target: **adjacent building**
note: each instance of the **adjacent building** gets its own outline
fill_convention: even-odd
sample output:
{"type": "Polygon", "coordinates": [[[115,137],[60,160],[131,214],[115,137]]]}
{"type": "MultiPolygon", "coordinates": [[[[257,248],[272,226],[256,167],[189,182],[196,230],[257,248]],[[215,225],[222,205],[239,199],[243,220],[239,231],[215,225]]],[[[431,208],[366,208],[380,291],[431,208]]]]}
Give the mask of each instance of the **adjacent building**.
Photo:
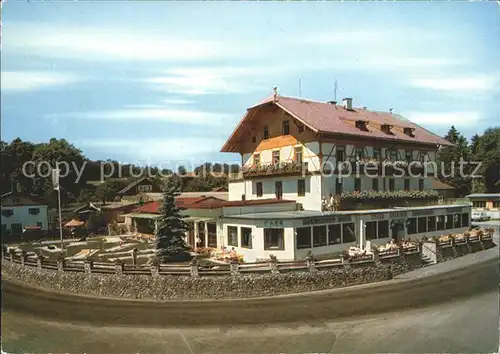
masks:
{"type": "Polygon", "coordinates": [[[36,197],[14,192],[10,192],[1,196],[1,234],[4,235],[9,234],[13,236],[22,234],[23,230],[29,227],[38,227],[44,231],[48,231],[48,205],[36,197]]]}
{"type": "Polygon", "coordinates": [[[488,216],[492,219],[500,219],[500,193],[493,194],[493,193],[487,194],[489,193],[478,193],[476,194],[472,194],[465,196],[471,201],[473,210],[481,211],[485,211],[488,216]]]}

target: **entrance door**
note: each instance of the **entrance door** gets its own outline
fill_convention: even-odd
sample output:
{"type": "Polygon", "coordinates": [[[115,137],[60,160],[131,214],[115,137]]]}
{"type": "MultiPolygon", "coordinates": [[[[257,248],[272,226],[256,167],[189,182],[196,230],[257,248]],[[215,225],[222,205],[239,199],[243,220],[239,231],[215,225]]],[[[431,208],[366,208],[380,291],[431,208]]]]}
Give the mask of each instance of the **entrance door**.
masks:
{"type": "Polygon", "coordinates": [[[392,227],[392,239],[396,242],[403,240],[404,236],[404,222],[401,220],[394,220],[394,223],[392,227]]]}
{"type": "Polygon", "coordinates": [[[188,226],[189,228],[187,234],[187,241],[188,245],[195,246],[195,240],[194,227],[193,223],[189,223],[188,226]]]}
{"type": "Polygon", "coordinates": [[[280,181],[276,181],[275,184],[275,194],[277,199],[282,199],[283,192],[282,187],[282,182],[280,181]]]}
{"type": "Polygon", "coordinates": [[[205,231],[205,223],[203,222],[198,222],[198,236],[200,240],[200,243],[196,246],[199,247],[205,247],[206,245],[206,241],[205,236],[206,238],[205,231]]]}
{"type": "Polygon", "coordinates": [[[207,246],[211,248],[217,248],[217,231],[216,224],[214,223],[207,223],[208,233],[207,242],[207,246]]]}

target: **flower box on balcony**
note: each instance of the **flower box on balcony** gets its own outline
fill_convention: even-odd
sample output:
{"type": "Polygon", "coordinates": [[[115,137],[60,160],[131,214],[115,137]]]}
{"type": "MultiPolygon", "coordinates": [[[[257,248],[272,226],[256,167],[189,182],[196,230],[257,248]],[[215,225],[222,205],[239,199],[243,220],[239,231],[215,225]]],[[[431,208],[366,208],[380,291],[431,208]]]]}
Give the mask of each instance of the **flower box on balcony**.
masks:
{"type": "Polygon", "coordinates": [[[280,174],[295,173],[302,172],[305,166],[304,164],[295,162],[281,162],[283,163],[265,165],[243,168],[242,171],[244,177],[259,176],[280,174]]]}
{"type": "Polygon", "coordinates": [[[364,190],[366,191],[343,192],[340,199],[347,201],[356,201],[360,202],[371,201],[392,200],[396,201],[401,200],[419,200],[434,199],[439,196],[438,192],[434,190],[410,190],[388,191],[380,191],[364,190]]]}

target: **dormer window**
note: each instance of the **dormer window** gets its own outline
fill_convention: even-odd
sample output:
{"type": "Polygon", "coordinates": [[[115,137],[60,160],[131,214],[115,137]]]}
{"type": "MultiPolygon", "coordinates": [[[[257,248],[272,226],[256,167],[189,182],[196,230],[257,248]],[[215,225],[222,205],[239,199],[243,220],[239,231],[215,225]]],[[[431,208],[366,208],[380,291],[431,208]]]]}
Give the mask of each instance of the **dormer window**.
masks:
{"type": "Polygon", "coordinates": [[[267,124],[265,127],[264,125],[263,132],[263,138],[264,140],[269,138],[269,130],[267,124]]]}
{"type": "Polygon", "coordinates": [[[411,137],[414,137],[413,131],[414,133],[415,128],[409,127],[404,127],[404,134],[411,137]]]}
{"type": "Polygon", "coordinates": [[[384,133],[389,134],[394,134],[391,132],[392,126],[387,124],[383,124],[381,127],[381,129],[384,133]]]}
{"type": "Polygon", "coordinates": [[[254,166],[256,166],[256,167],[260,165],[260,154],[254,154],[253,161],[254,166]]]}
{"type": "Polygon", "coordinates": [[[368,131],[367,126],[368,122],[367,121],[359,120],[357,121],[356,122],[356,127],[361,130],[364,131],[368,131]]]}
{"type": "Polygon", "coordinates": [[[285,120],[284,122],[283,120],[282,127],[282,134],[285,135],[289,135],[290,131],[290,129],[289,120],[285,120]]]}

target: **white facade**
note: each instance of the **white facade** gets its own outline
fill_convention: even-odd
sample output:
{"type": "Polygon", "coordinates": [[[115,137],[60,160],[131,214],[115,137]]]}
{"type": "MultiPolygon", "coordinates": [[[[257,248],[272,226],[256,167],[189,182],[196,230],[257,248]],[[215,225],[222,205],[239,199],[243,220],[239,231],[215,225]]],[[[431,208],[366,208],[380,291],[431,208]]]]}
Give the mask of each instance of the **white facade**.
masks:
{"type": "Polygon", "coordinates": [[[17,205],[15,206],[6,206],[1,208],[2,213],[1,218],[1,224],[2,230],[8,230],[14,233],[21,233],[24,227],[40,226],[42,230],[48,230],[48,209],[47,205],[17,205]]]}
{"type": "MultiPolygon", "coordinates": [[[[351,192],[355,191],[355,180],[359,178],[360,190],[390,190],[391,180],[394,180],[394,190],[410,189],[415,190],[422,189],[427,190],[432,188],[432,180],[425,177],[429,174],[433,174],[435,170],[436,151],[424,149],[412,150],[380,148],[377,152],[381,160],[388,159],[395,161],[405,161],[410,158],[414,161],[426,161],[425,175],[417,175],[404,177],[387,175],[381,176],[374,170],[365,171],[352,169],[349,174],[335,174],[329,170],[336,168],[341,161],[337,161],[337,150],[342,148],[344,152],[344,161],[352,161],[356,159],[357,151],[355,145],[346,145],[338,146],[332,143],[311,142],[297,145],[259,151],[252,154],[244,154],[243,159],[244,169],[253,166],[255,162],[255,155],[259,156],[260,165],[266,166],[272,164],[273,151],[279,151],[280,162],[289,162],[294,161],[294,148],[302,147],[302,161],[307,164],[307,174],[278,176],[274,175],[256,176],[242,180],[234,180],[229,182],[229,200],[250,200],[276,198],[276,182],[281,181],[282,185],[282,198],[297,201],[306,210],[322,210],[321,199],[331,194],[336,195],[340,191],[351,192]],[[305,180],[305,195],[299,195],[298,180],[305,180]],[[257,183],[262,184],[262,195],[258,194],[257,183]],[[319,158],[320,152],[324,156],[321,163],[319,158]]],[[[361,149],[364,157],[369,158],[375,158],[375,149],[371,146],[366,146],[361,149]]]]}
{"type": "Polygon", "coordinates": [[[275,185],[277,181],[282,181],[282,198],[286,200],[293,200],[301,204],[305,210],[321,210],[321,199],[322,193],[321,188],[322,184],[320,175],[308,175],[303,177],[299,176],[291,176],[269,177],[250,179],[242,181],[229,182],[229,200],[241,200],[244,194],[246,200],[271,199],[276,198],[275,192],[275,185]],[[304,180],[305,186],[305,196],[298,195],[298,180],[304,180]],[[262,190],[263,194],[260,196],[257,195],[257,183],[262,183],[262,190]]]}
{"type": "Polygon", "coordinates": [[[268,259],[271,253],[281,260],[294,260],[303,259],[309,251],[315,256],[328,256],[345,250],[351,246],[359,246],[363,247],[367,239],[371,240],[372,245],[384,244],[395,238],[399,240],[408,239],[419,239],[424,236],[431,237],[454,233],[462,233],[468,230],[470,226],[470,206],[437,206],[433,207],[402,208],[365,211],[349,211],[324,213],[298,212],[291,214],[286,212],[276,213],[259,213],[244,215],[222,216],[223,247],[234,247],[237,252],[243,255],[246,262],[250,262],[268,259]],[[265,234],[268,229],[282,229],[282,239],[277,244],[266,247],[265,234]],[[310,236],[310,244],[304,243],[304,237],[301,245],[298,239],[298,233],[309,228],[310,236]],[[245,227],[251,230],[251,246],[244,246],[242,236],[245,227]],[[236,229],[237,236],[236,240],[229,237],[230,228],[236,229]],[[367,230],[371,223],[377,227],[375,234],[367,230]],[[323,238],[317,236],[322,229],[326,232],[323,238]]]}

